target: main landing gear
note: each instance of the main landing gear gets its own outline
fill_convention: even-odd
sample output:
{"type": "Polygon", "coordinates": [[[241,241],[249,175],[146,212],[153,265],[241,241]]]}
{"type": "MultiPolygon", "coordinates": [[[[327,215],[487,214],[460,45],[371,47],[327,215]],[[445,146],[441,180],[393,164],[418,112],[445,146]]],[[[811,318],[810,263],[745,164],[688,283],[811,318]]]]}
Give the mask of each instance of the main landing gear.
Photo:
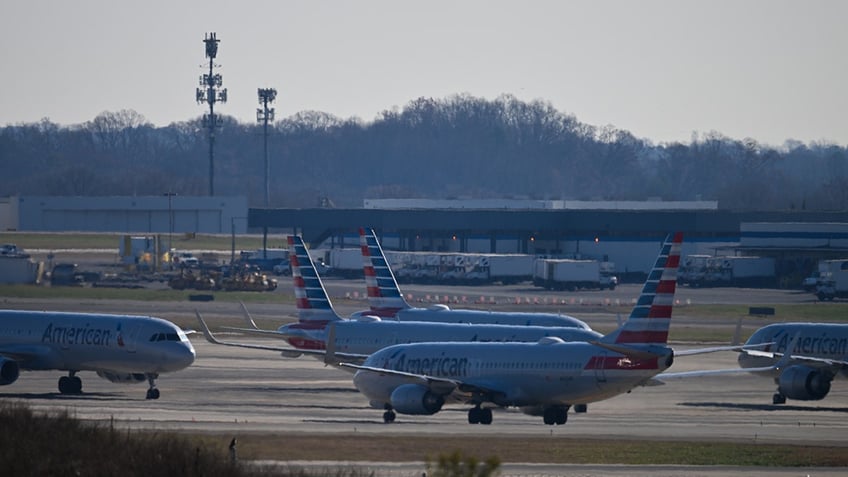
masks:
{"type": "Polygon", "coordinates": [[[479,404],[468,411],[468,424],[479,424],[488,425],[492,423],[492,408],[481,408],[479,404]]]}
{"type": "Polygon", "coordinates": [[[61,394],[82,394],[82,383],[80,378],[75,375],[76,371],[69,371],[69,375],[61,377],[58,382],[58,389],[61,394]]]}
{"type": "Polygon", "coordinates": [[[567,421],[567,413],[569,409],[569,406],[553,406],[545,409],[543,416],[543,420],[546,425],[564,425],[567,421]]]}
{"type": "Polygon", "coordinates": [[[785,404],[786,400],[786,396],[778,392],[776,392],[773,396],[773,404],[777,405],[784,404],[785,404]]]}
{"type": "Polygon", "coordinates": [[[396,415],[394,411],[391,406],[392,405],[386,404],[385,407],[385,411],[383,414],[383,420],[385,424],[391,423],[395,421],[396,415]]]}
{"type": "Polygon", "coordinates": [[[159,376],[156,374],[148,374],[148,381],[150,386],[146,394],[146,399],[150,400],[154,400],[159,399],[160,395],[159,389],[155,387],[155,379],[159,376]]]}

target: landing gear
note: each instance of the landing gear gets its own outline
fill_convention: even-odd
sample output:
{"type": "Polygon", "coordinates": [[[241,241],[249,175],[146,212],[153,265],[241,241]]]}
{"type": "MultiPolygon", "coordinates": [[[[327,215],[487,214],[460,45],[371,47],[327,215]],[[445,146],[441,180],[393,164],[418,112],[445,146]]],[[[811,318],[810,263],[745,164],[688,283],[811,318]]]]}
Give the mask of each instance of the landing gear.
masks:
{"type": "Polygon", "coordinates": [[[396,413],[395,412],[390,404],[385,404],[384,408],[385,412],[383,414],[383,419],[384,423],[388,424],[394,422],[396,417],[396,413]]]}
{"type": "Polygon", "coordinates": [[[146,395],[146,399],[151,400],[155,400],[159,398],[160,394],[159,390],[155,386],[155,379],[159,376],[156,374],[148,374],[148,381],[150,385],[149,389],[147,391],[146,395]]]}
{"type": "Polygon", "coordinates": [[[59,379],[58,384],[58,389],[61,394],[82,394],[82,383],[80,378],[75,375],[76,371],[70,371],[68,376],[64,376],[59,379]]]}
{"type": "Polygon", "coordinates": [[[588,409],[588,408],[587,404],[578,404],[574,405],[574,412],[577,413],[586,413],[588,409]]]}
{"type": "Polygon", "coordinates": [[[773,395],[773,404],[777,405],[784,404],[785,404],[786,400],[786,397],[782,394],[778,392],[773,395]]]}
{"type": "Polygon", "coordinates": [[[543,420],[546,425],[564,425],[567,421],[567,412],[569,408],[568,406],[554,406],[548,408],[544,410],[543,420]]]}
{"type": "Polygon", "coordinates": [[[490,425],[492,422],[492,412],[491,408],[481,408],[479,404],[469,410],[468,415],[468,420],[469,424],[477,424],[490,425]]]}

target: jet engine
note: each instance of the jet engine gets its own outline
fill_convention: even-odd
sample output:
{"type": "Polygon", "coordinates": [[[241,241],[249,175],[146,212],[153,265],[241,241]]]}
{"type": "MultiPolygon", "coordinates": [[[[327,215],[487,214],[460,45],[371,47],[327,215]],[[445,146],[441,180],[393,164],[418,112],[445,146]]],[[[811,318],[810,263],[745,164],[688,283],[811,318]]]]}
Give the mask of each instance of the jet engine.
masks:
{"type": "Polygon", "coordinates": [[[19,366],[16,361],[5,358],[0,358],[0,385],[6,385],[11,384],[17,380],[19,376],[19,366]]]}
{"type": "Polygon", "coordinates": [[[116,373],[105,371],[98,371],[97,375],[102,378],[114,383],[138,383],[147,381],[147,376],[142,373],[116,373]]]}
{"type": "Polygon", "coordinates": [[[405,384],[396,388],[392,393],[390,399],[392,407],[399,413],[413,415],[430,415],[434,414],[440,410],[444,404],[444,397],[434,393],[425,387],[417,384],[405,384]]]}
{"type": "Polygon", "coordinates": [[[831,382],[833,378],[828,372],[804,366],[792,366],[785,369],[778,378],[778,392],[791,399],[800,400],[821,400],[827,395],[831,387],[831,382]]]}

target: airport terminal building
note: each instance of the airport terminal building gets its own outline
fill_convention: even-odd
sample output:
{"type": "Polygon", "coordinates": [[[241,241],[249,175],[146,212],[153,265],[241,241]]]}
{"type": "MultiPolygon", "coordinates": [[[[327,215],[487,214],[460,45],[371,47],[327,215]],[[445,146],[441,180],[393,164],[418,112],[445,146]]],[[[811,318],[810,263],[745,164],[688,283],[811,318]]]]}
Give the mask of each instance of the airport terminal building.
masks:
{"type": "Polygon", "coordinates": [[[486,200],[368,199],[361,208],[264,209],[248,207],[247,198],[166,195],[143,197],[72,197],[26,196],[0,200],[0,225],[6,230],[33,231],[82,231],[138,233],[270,234],[269,248],[286,247],[276,236],[297,233],[313,248],[359,248],[359,227],[373,227],[386,250],[485,253],[522,253],[546,256],[599,259],[615,262],[619,274],[649,268],[658,244],[669,231],[680,230],[686,234],[683,254],[770,256],[799,273],[806,273],[819,259],[848,258],[848,211],[743,211],[721,210],[715,201],[579,201],[490,199],[486,200]]]}

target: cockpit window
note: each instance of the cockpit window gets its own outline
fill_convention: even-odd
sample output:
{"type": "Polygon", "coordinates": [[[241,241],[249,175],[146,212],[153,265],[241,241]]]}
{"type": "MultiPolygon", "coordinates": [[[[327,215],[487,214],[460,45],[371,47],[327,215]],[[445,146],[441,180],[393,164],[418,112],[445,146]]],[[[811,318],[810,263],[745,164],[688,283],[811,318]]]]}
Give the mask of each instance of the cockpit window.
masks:
{"type": "Polygon", "coordinates": [[[180,337],[178,333],[154,333],[149,340],[150,342],[167,341],[174,341],[178,342],[181,341],[180,337]]]}

